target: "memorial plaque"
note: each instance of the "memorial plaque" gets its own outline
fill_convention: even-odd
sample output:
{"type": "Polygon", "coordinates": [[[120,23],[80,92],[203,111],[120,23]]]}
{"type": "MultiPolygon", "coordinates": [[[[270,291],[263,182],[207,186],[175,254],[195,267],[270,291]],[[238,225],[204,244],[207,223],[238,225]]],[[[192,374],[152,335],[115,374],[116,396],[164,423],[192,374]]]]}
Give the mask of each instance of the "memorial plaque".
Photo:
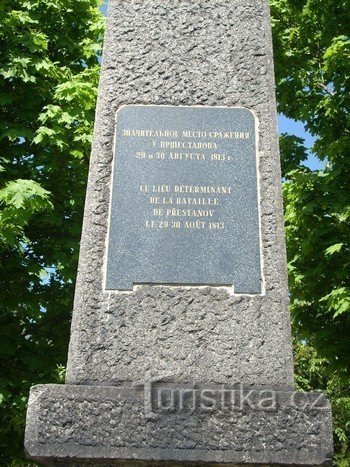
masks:
{"type": "Polygon", "coordinates": [[[262,294],[257,162],[256,119],[251,110],[244,108],[155,106],[129,105],[120,108],[116,114],[115,145],[109,227],[106,281],[106,290],[132,290],[134,284],[207,285],[232,286],[236,294],[262,294]]]}

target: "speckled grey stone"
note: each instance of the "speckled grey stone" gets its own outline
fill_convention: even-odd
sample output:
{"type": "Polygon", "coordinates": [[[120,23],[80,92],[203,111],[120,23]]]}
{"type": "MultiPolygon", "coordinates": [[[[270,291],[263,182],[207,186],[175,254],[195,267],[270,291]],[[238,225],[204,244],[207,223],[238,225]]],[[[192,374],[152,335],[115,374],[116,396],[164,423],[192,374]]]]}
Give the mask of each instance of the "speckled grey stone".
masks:
{"type": "Polygon", "coordinates": [[[54,457],[65,464],[95,459],[113,464],[126,459],[142,460],[148,465],[166,465],[165,461],[239,464],[320,465],[328,462],[331,454],[331,411],[289,410],[288,405],[278,413],[266,412],[256,414],[248,409],[244,414],[162,418],[156,421],[144,417],[130,384],[141,379],[169,375],[176,384],[196,383],[210,386],[241,383],[246,387],[269,387],[289,394],[293,389],[293,371],[278,141],[268,0],[112,0],[110,4],[87,194],[69,354],[66,386],[39,387],[32,390],[27,421],[26,450],[33,457],[49,463],[54,457]],[[194,288],[145,285],[128,294],[105,291],[104,284],[115,112],[123,104],[193,105],[243,107],[253,110],[259,121],[259,171],[262,259],[266,295],[231,296],[226,289],[212,287],[194,288]]]}
{"type": "Polygon", "coordinates": [[[312,465],[328,465],[332,454],[332,444],[328,434],[331,427],[331,414],[329,404],[324,397],[320,400],[317,393],[278,392],[276,410],[258,410],[244,407],[238,411],[221,412],[185,413],[179,412],[163,414],[150,420],[144,417],[143,393],[132,388],[45,385],[32,388],[29,410],[31,429],[26,440],[27,455],[48,464],[54,460],[64,460],[68,463],[77,459],[91,461],[98,459],[105,462],[116,459],[131,460],[142,459],[149,462],[155,460],[227,465],[245,464],[312,465]]]}
{"type": "Polygon", "coordinates": [[[72,384],[93,383],[113,384],[124,381],[132,381],[149,372],[156,374],[171,373],[183,380],[222,382],[239,381],[245,384],[273,384],[291,389],[293,385],[293,375],[282,202],[270,26],[267,0],[194,0],[115,0],[110,4],[88,187],[68,365],[67,383],[72,384]],[[153,104],[245,107],[254,111],[259,121],[259,142],[260,202],[263,260],[263,274],[266,284],[266,296],[230,296],[225,290],[213,288],[193,289],[144,286],[132,294],[120,294],[104,291],[104,280],[115,112],[123,104],[153,104]]]}

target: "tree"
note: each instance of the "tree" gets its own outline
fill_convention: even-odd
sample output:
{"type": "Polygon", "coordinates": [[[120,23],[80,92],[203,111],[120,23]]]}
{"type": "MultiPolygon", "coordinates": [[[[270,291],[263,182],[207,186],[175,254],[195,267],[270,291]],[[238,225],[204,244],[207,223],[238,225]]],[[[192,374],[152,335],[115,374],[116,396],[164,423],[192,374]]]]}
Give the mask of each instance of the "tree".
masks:
{"type": "Polygon", "coordinates": [[[335,464],[344,467],[349,467],[350,429],[350,402],[348,382],[345,371],[329,373],[329,363],[326,358],[319,356],[314,348],[306,343],[295,339],[294,346],[294,358],[296,378],[296,390],[307,391],[307,392],[318,390],[325,392],[332,405],[333,425],[335,448],[335,464]]]}
{"type": "Polygon", "coordinates": [[[65,363],[68,344],[69,327],[77,262],[97,87],[103,23],[99,8],[99,0],[2,0],[0,4],[0,233],[0,327],[1,331],[0,348],[1,361],[0,380],[0,465],[8,465],[23,457],[22,441],[26,403],[30,385],[62,380],[62,368],[58,365],[65,363]]]}
{"type": "Polygon", "coordinates": [[[309,157],[303,139],[287,134],[281,136],[282,167],[284,178],[284,189],[287,248],[293,329],[296,340],[296,363],[297,379],[303,389],[323,389],[328,393],[333,405],[336,446],[338,450],[338,465],[349,465],[350,427],[349,423],[350,397],[348,386],[350,375],[350,130],[349,106],[350,102],[350,0],[270,0],[273,24],[278,110],[291,119],[304,122],[305,127],[315,139],[315,144],[310,150],[325,166],[323,170],[311,170],[302,163],[309,157]],[[308,376],[317,373],[317,379],[308,376]]]}
{"type": "Polygon", "coordinates": [[[350,369],[350,162],[350,121],[349,117],[350,89],[350,0],[324,0],[321,5],[317,0],[271,0],[274,29],[278,108],[287,117],[304,122],[306,128],[316,139],[312,152],[325,164],[324,170],[313,171],[300,164],[307,157],[302,141],[286,135],[281,144],[286,168],[284,190],[286,209],[286,222],[292,309],[295,327],[299,334],[311,341],[320,354],[328,358],[333,367],[350,369]]]}

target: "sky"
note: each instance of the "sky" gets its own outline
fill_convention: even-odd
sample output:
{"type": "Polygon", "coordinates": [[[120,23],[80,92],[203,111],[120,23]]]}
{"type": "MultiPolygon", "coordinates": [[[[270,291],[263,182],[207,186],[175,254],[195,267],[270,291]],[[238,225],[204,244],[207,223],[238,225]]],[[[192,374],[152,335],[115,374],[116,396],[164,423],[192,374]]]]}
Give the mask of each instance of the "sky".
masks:
{"type": "MultiPolygon", "coordinates": [[[[280,114],[278,117],[278,121],[279,133],[286,133],[294,135],[303,138],[305,141],[304,145],[309,150],[313,145],[315,140],[304,128],[304,124],[299,121],[294,121],[280,114]]],[[[313,170],[323,169],[324,164],[320,161],[313,155],[310,152],[308,159],[302,164],[313,170]]]]}
{"type": "MultiPolygon", "coordinates": [[[[302,122],[296,122],[283,116],[284,115],[279,115],[278,122],[279,129],[279,133],[286,133],[294,135],[305,139],[305,146],[309,149],[313,146],[314,139],[309,133],[305,131],[304,126],[302,122]]],[[[324,166],[317,158],[310,154],[308,160],[304,164],[313,170],[320,169],[324,166]]],[[[105,15],[107,11],[107,6],[108,0],[104,0],[104,5],[100,8],[105,15]]]]}

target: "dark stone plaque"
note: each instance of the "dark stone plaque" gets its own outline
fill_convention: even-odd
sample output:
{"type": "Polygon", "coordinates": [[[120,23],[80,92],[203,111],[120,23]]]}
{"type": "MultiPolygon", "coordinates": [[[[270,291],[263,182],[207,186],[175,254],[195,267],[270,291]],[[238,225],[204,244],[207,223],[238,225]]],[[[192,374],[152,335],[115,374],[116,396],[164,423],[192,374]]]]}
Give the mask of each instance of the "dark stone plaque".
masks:
{"type": "Polygon", "coordinates": [[[250,294],[262,294],[258,195],[256,121],[252,111],[243,108],[154,106],[128,105],[119,109],[116,118],[115,147],[109,229],[106,280],[106,290],[132,290],[134,284],[210,285],[233,286],[235,293],[250,294]]]}

